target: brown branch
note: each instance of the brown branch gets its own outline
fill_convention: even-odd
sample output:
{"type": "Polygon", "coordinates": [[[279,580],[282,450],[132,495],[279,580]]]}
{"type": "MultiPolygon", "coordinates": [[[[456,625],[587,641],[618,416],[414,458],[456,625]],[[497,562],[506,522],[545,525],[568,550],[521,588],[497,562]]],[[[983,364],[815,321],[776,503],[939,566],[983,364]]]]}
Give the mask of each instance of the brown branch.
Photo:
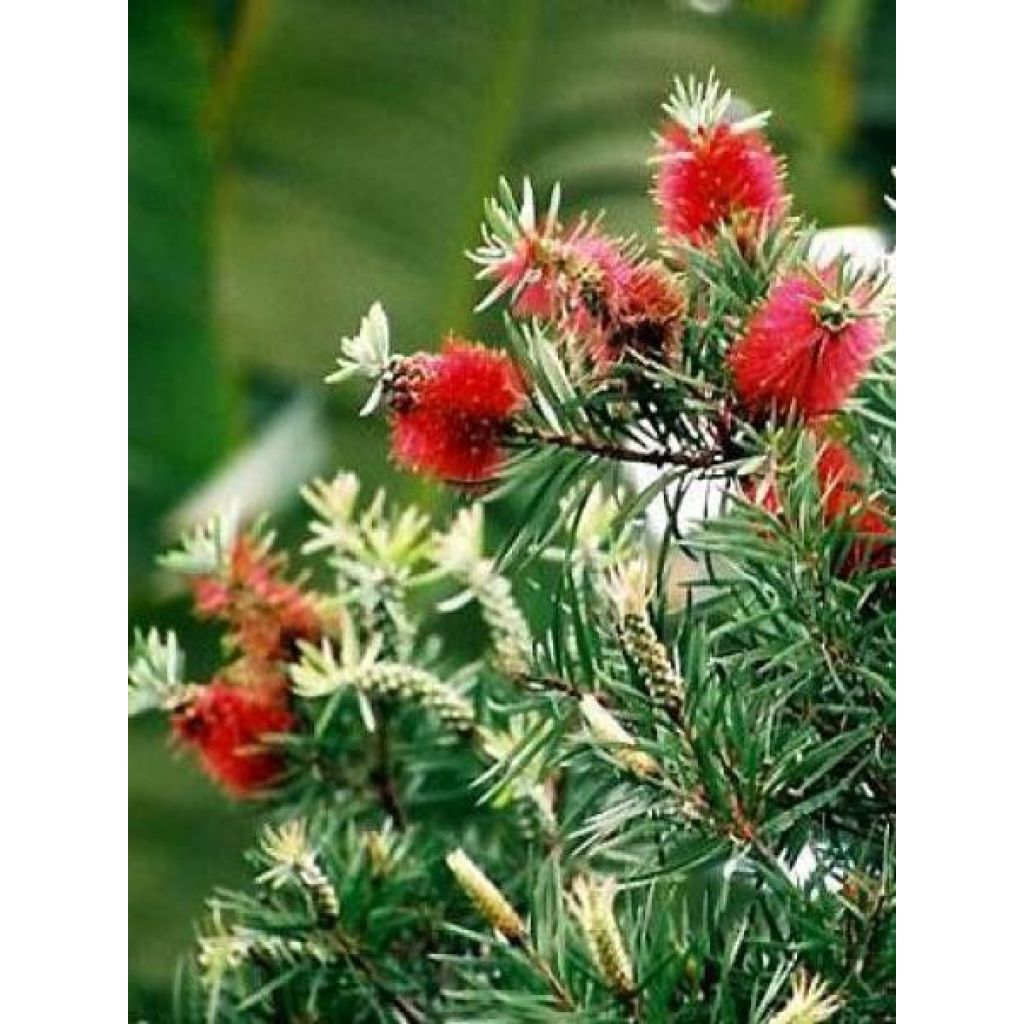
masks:
{"type": "Polygon", "coordinates": [[[522,939],[517,943],[532,966],[543,978],[551,990],[559,1007],[570,1012],[576,1009],[575,1001],[569,991],[555,973],[553,969],[530,942],[526,939],[522,939]]]}
{"type": "Polygon", "coordinates": [[[388,709],[379,704],[375,710],[377,719],[376,740],[377,763],[371,774],[371,780],[375,788],[382,808],[399,830],[404,829],[406,822],[405,816],[399,801],[391,763],[390,742],[390,713],[388,709]]]}
{"type": "Polygon", "coordinates": [[[540,692],[551,691],[580,700],[584,694],[578,686],[570,681],[557,676],[549,675],[540,675],[520,672],[508,675],[510,681],[527,689],[532,692],[540,692]]]}
{"type": "Polygon", "coordinates": [[[581,434],[562,434],[518,424],[510,428],[507,436],[509,440],[557,447],[614,461],[647,464],[657,466],[678,466],[693,470],[710,469],[721,462],[722,454],[718,447],[694,453],[668,449],[639,450],[581,434]]]}
{"type": "Polygon", "coordinates": [[[428,1018],[422,1009],[406,997],[392,989],[382,978],[374,963],[363,953],[359,950],[354,940],[339,926],[331,933],[330,938],[337,952],[349,961],[364,977],[377,992],[381,998],[396,1010],[405,1024],[425,1024],[428,1018]]]}

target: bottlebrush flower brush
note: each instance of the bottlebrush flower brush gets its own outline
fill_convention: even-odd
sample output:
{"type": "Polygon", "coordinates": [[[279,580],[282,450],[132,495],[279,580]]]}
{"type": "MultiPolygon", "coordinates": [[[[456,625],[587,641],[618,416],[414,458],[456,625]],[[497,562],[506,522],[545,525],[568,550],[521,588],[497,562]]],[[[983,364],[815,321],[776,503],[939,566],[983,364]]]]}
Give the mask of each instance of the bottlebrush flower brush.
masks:
{"type": "Polygon", "coordinates": [[[784,190],[785,170],[783,161],[775,155],[761,130],[769,114],[763,113],[732,123],[727,118],[732,99],[730,91],[722,92],[713,73],[705,84],[691,78],[686,86],[677,78],[673,95],[663,107],[670,120],[657,138],[654,196],[660,209],[663,234],[669,240],[681,240],[698,245],[709,241],[722,225],[729,225],[742,232],[780,220],[789,202],[784,190]]]}
{"type": "Polygon", "coordinates": [[[849,272],[846,264],[835,264],[819,272],[810,267],[794,271],[775,284],[730,352],[729,361],[738,395],[751,412],[776,410],[784,414],[793,410],[807,419],[837,411],[854,392],[883,338],[883,320],[878,303],[881,285],[849,272]]]}

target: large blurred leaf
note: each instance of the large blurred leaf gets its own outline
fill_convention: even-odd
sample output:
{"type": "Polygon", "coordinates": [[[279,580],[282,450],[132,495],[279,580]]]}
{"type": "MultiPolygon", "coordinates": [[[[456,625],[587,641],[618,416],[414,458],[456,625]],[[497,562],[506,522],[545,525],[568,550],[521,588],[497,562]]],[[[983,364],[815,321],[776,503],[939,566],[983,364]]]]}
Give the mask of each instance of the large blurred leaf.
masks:
{"type": "Polygon", "coordinates": [[[352,326],[370,301],[380,297],[394,318],[400,347],[429,347],[449,328],[468,328],[473,295],[470,268],[460,253],[474,240],[482,198],[493,191],[498,174],[530,172],[542,185],[563,178],[569,206],[608,207],[610,226],[647,232],[655,223],[648,198],[650,135],[672,74],[705,73],[712,65],[752,103],[775,108],[774,135],[791,157],[793,183],[808,208],[827,222],[841,221],[861,213],[856,193],[838,170],[836,143],[848,129],[852,105],[834,102],[851,85],[831,79],[846,72],[818,45],[812,21],[737,14],[721,20],[697,15],[680,3],[560,0],[334,3],[305,1],[270,6],[231,120],[220,285],[222,328],[231,351],[262,366],[305,379],[325,369],[338,331],[352,326]]]}
{"type": "MultiPolygon", "coordinates": [[[[212,319],[212,228],[215,167],[205,119],[211,82],[210,39],[198,5],[180,0],[134,0],[130,6],[129,121],[129,239],[130,549],[134,606],[138,610],[164,513],[224,457],[231,435],[232,385],[216,347],[212,319]]],[[[190,940],[191,924],[209,887],[235,878],[243,839],[243,817],[179,761],[169,759],[161,722],[135,723],[129,733],[129,901],[131,1009],[136,1018],[165,1019],[176,958],[190,940]]]]}
{"type": "Polygon", "coordinates": [[[213,467],[226,451],[230,431],[231,389],[217,352],[212,325],[211,236],[214,171],[210,143],[202,121],[212,71],[195,5],[181,0],[136,0],[130,5],[129,126],[129,279],[130,513],[133,571],[145,570],[152,555],[159,516],[199,476],[213,467]]]}

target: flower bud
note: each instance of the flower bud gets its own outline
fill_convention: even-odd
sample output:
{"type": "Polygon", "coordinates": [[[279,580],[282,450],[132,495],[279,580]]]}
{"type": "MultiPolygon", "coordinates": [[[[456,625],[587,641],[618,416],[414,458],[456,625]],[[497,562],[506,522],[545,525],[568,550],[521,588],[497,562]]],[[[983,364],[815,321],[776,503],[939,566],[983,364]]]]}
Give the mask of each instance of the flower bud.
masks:
{"type": "Polygon", "coordinates": [[[261,851],[270,863],[269,869],[259,876],[258,881],[267,883],[276,889],[292,878],[296,879],[309,895],[319,919],[325,922],[335,922],[340,915],[340,903],[336,890],[320,866],[308,836],[305,823],[300,820],[292,820],[278,827],[268,826],[264,832],[261,842],[261,851]]]}
{"type": "Polygon", "coordinates": [[[791,997],[783,1008],[770,1019],[769,1024],[819,1024],[833,1016],[842,1005],[838,997],[829,994],[825,985],[819,978],[809,975],[804,969],[798,969],[791,978],[791,997]]]}
{"type": "Polygon", "coordinates": [[[613,714],[599,704],[594,696],[588,694],[580,701],[580,710],[591,732],[600,743],[617,746],[615,757],[625,766],[639,775],[651,775],[658,771],[657,762],[648,754],[636,749],[636,740],[618,721],[613,714]]]}
{"type": "Polygon", "coordinates": [[[500,891],[460,848],[449,854],[445,860],[457,881],[480,914],[502,935],[511,941],[520,941],[526,936],[526,926],[522,919],[500,891]]]}
{"type": "Polygon", "coordinates": [[[634,993],[633,969],[614,916],[613,907],[617,884],[612,877],[576,876],[573,885],[574,900],[570,902],[570,908],[578,920],[595,965],[608,985],[620,995],[628,996],[634,993]]]}
{"type": "Polygon", "coordinates": [[[673,667],[668,651],[656,634],[648,618],[647,607],[649,589],[647,565],[642,557],[614,568],[609,572],[607,590],[618,615],[618,632],[623,649],[636,668],[652,699],[675,717],[682,711],[684,695],[683,681],[673,667]]]}

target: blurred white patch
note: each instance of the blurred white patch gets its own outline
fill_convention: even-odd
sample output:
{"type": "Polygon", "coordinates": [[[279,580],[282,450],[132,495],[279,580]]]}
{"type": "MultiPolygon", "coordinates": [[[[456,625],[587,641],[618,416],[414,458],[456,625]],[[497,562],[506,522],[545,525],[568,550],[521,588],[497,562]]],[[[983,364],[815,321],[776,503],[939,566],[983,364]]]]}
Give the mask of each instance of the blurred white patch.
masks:
{"type": "Polygon", "coordinates": [[[320,412],[320,405],[309,396],[300,396],[291,402],[252,440],[169,514],[164,524],[167,534],[175,535],[206,521],[228,506],[237,503],[241,519],[246,522],[264,513],[272,513],[294,500],[297,490],[326,465],[330,454],[328,433],[320,412]]]}
{"type": "Polygon", "coordinates": [[[887,255],[885,235],[876,228],[851,226],[828,229],[817,232],[810,246],[810,257],[815,264],[825,264],[833,260],[842,252],[853,256],[858,263],[870,267],[885,261],[887,255]]]}

